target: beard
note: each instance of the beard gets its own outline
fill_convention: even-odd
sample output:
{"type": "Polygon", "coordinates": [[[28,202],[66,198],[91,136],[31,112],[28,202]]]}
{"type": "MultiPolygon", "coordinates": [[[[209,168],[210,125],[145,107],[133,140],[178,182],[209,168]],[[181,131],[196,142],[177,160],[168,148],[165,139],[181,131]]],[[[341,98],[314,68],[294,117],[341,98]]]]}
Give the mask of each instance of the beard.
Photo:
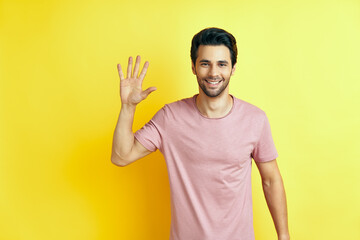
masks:
{"type": "MultiPolygon", "coordinates": [[[[217,90],[208,88],[205,82],[206,82],[206,79],[201,79],[197,77],[199,87],[200,87],[205,94],[206,95],[209,97],[214,98],[219,96],[227,87],[229,83],[230,79],[231,78],[226,79],[222,78],[220,83],[221,85],[217,90]]],[[[221,80],[219,79],[211,79],[212,80],[221,80]]],[[[208,78],[209,80],[210,80],[210,78],[208,78]]]]}

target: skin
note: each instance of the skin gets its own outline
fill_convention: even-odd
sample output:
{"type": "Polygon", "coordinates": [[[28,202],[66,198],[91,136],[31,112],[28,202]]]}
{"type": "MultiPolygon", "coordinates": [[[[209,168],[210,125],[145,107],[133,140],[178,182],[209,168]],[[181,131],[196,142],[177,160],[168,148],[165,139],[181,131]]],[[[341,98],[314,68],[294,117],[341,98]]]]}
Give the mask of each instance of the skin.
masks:
{"type": "Polygon", "coordinates": [[[152,92],[156,90],[156,87],[151,87],[145,90],[142,90],[142,84],[149,65],[146,61],[140,75],[139,72],[141,57],[137,56],[135,64],[134,71],[132,71],[133,61],[132,57],[129,58],[126,77],[123,72],[121,65],[118,63],[118,71],[120,79],[120,88],[121,108],[117,124],[114,132],[111,159],[112,163],[118,166],[125,166],[151,153],[135,139],[132,130],[132,128],[136,106],[142,101],[152,92]]]}
{"type": "MultiPolygon", "coordinates": [[[[223,45],[215,46],[205,46],[201,45],[198,50],[197,58],[195,64],[192,64],[192,70],[197,79],[199,87],[199,93],[196,99],[196,104],[201,114],[210,118],[217,118],[225,116],[231,110],[233,102],[232,98],[229,94],[229,84],[231,76],[234,74],[236,65],[232,66],[229,49],[223,45]],[[216,82],[216,84],[212,84],[208,82],[216,82]]],[[[114,133],[111,160],[116,166],[125,166],[151,153],[136,140],[132,131],[134,116],[137,104],[146,99],[149,94],[157,89],[152,87],[142,91],[142,84],[148,68],[149,63],[145,62],[142,70],[139,75],[141,56],[137,56],[133,72],[133,61],[132,57],[129,58],[126,77],[124,74],[121,65],[118,63],[118,69],[120,80],[120,86],[121,108],[118,121],[114,133]]],[[[262,184],[265,197],[270,212],[278,235],[278,240],[290,240],[288,228],[286,198],[282,178],[277,163],[276,159],[271,161],[262,163],[256,162],[259,171],[262,179],[262,184]]]]}
{"type": "Polygon", "coordinates": [[[196,60],[196,67],[192,63],[192,70],[197,79],[200,88],[202,93],[211,98],[215,98],[224,92],[224,90],[228,91],[228,86],[230,78],[233,74],[236,66],[232,67],[230,56],[230,52],[227,47],[223,45],[217,46],[206,46],[200,45],[198,51],[198,56],[196,60]],[[218,82],[216,81],[220,81],[219,84],[208,84],[218,82]]]}
{"type": "Polygon", "coordinates": [[[273,220],[278,237],[278,240],[289,240],[290,238],[288,227],[287,205],[285,191],[282,178],[278,167],[276,159],[271,161],[262,163],[256,162],[259,171],[262,179],[262,185],[267,204],[273,220]]]}
{"type": "Polygon", "coordinates": [[[232,66],[229,48],[223,45],[215,46],[208,46],[199,45],[197,57],[195,64],[192,64],[192,73],[196,76],[199,87],[199,94],[196,100],[197,106],[200,112],[205,116],[211,118],[217,118],[225,116],[231,109],[233,101],[229,93],[229,82],[231,77],[235,71],[236,65],[232,66]],[[208,82],[217,82],[221,81],[215,85],[208,82]]]}

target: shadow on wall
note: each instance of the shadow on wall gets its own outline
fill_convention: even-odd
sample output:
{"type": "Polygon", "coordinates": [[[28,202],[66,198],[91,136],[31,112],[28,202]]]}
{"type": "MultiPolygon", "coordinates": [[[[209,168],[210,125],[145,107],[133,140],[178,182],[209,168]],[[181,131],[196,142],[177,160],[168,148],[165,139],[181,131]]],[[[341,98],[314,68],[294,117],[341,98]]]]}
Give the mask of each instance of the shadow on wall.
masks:
{"type": "Polygon", "coordinates": [[[170,194],[166,164],[160,152],[156,152],[125,167],[118,167],[111,162],[111,153],[113,130],[113,126],[111,126],[106,133],[100,136],[94,134],[80,137],[77,145],[74,146],[72,153],[64,164],[63,172],[70,189],[76,196],[81,198],[92,207],[92,214],[96,216],[98,220],[97,225],[101,237],[115,237],[119,238],[131,236],[131,239],[147,239],[150,235],[152,239],[165,239],[169,237],[170,223],[170,194]],[[140,232],[137,226],[142,226],[140,232]]]}

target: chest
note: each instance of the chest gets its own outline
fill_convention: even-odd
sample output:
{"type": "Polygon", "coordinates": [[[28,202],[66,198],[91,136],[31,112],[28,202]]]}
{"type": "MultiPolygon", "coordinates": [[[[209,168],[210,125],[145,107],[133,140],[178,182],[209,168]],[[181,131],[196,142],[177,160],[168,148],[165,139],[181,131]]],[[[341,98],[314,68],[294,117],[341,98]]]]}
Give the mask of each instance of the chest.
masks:
{"type": "Polygon", "coordinates": [[[215,166],[238,165],[240,166],[246,162],[251,161],[251,154],[255,146],[258,136],[258,129],[256,129],[252,123],[251,119],[243,118],[235,118],[235,119],[224,121],[183,121],[180,119],[167,125],[166,133],[166,139],[164,139],[164,143],[169,145],[175,151],[185,155],[184,161],[190,161],[189,164],[193,164],[201,166],[210,164],[215,166]]]}

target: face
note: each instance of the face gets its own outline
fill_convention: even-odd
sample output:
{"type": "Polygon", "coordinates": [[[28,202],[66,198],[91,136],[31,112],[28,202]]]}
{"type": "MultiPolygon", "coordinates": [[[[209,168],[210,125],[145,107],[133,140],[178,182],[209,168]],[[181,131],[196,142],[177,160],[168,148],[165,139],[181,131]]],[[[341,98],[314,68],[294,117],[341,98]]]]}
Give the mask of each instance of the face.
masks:
{"type": "Polygon", "coordinates": [[[216,97],[223,93],[228,92],[228,86],[230,78],[233,74],[235,70],[235,64],[232,68],[230,50],[224,45],[213,46],[209,45],[200,45],[198,49],[197,57],[195,67],[192,63],[192,72],[196,75],[199,86],[199,90],[201,95],[201,91],[209,97],[216,97]]]}

